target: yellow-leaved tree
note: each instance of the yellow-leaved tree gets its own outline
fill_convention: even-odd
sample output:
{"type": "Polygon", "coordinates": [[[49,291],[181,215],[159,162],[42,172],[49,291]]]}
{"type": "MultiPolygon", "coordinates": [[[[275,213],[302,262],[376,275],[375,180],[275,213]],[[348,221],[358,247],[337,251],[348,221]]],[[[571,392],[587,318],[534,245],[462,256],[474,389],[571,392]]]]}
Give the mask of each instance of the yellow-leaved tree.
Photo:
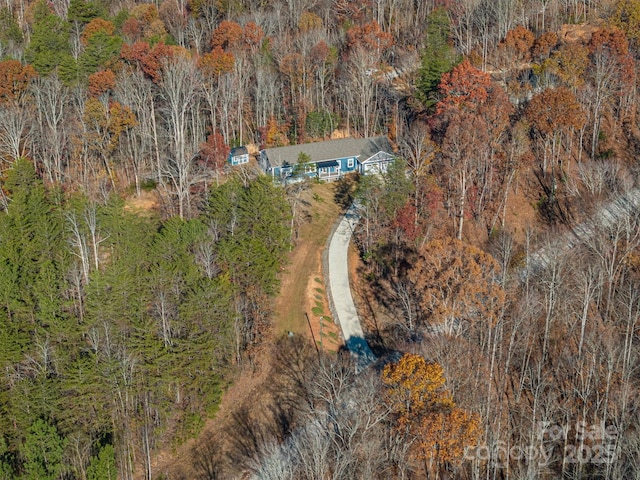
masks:
{"type": "Polygon", "coordinates": [[[386,365],[382,375],[383,382],[386,386],[385,397],[394,416],[396,430],[408,441],[412,443],[412,452],[415,459],[422,462],[427,478],[438,478],[442,468],[459,466],[463,460],[465,447],[476,446],[481,433],[479,416],[456,406],[452,395],[445,387],[446,381],[442,366],[436,363],[428,363],[422,356],[414,354],[405,354],[398,362],[386,365]]]}

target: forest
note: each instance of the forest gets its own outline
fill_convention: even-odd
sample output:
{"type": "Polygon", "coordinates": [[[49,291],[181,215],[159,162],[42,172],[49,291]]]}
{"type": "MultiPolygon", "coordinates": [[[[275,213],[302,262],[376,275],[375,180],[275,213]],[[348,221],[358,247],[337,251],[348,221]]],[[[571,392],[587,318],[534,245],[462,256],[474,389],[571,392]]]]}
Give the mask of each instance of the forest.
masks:
{"type": "Polygon", "coordinates": [[[0,12],[0,479],[186,479],[635,478],[639,475],[640,191],[636,185],[640,137],[637,90],[640,55],[640,0],[167,0],[148,3],[105,0],[6,0],[0,12]],[[380,361],[356,375],[347,353],[319,353],[303,334],[273,340],[274,300],[302,224],[314,222],[312,182],[284,187],[261,173],[256,164],[230,169],[226,159],[232,147],[246,145],[251,150],[329,139],[387,135],[396,149],[394,163],[382,176],[347,176],[335,183],[335,201],[345,209],[356,199],[362,221],[356,231],[358,305],[368,341],[380,361]],[[272,369],[263,391],[266,402],[239,402],[225,430],[211,433],[203,426],[218,413],[222,395],[242,375],[249,376],[264,362],[272,369]],[[173,459],[165,469],[157,466],[159,451],[173,459]]]}

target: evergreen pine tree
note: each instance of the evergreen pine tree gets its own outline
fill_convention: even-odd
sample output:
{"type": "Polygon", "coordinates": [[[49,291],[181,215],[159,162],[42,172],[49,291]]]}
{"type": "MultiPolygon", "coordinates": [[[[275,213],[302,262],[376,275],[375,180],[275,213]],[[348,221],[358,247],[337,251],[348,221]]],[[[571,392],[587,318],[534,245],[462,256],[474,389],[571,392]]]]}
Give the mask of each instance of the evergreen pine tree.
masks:
{"type": "Polygon", "coordinates": [[[77,23],[83,25],[88,23],[92,20],[99,17],[105,17],[107,13],[105,8],[97,2],[78,0],[70,0],[67,12],[67,18],[70,23],[77,23]]]}
{"type": "Polygon", "coordinates": [[[6,7],[2,7],[0,10],[0,44],[6,48],[21,45],[24,39],[22,32],[10,9],[6,7]]]}
{"type": "Polygon", "coordinates": [[[117,476],[117,470],[115,460],[115,450],[111,444],[107,444],[101,448],[96,456],[92,457],[89,465],[87,469],[87,480],[116,480],[117,476]]]}
{"type": "Polygon", "coordinates": [[[461,59],[450,42],[450,23],[448,15],[444,8],[437,8],[428,15],[424,50],[423,49],[417,84],[418,90],[418,97],[428,109],[438,101],[436,95],[442,75],[451,70],[461,59]]]}
{"type": "Polygon", "coordinates": [[[12,480],[15,478],[13,472],[11,455],[8,448],[7,443],[4,437],[0,435],[0,480],[12,480]]]}
{"type": "Polygon", "coordinates": [[[102,67],[110,60],[118,57],[122,44],[122,40],[119,36],[110,35],[105,32],[98,32],[92,35],[88,41],[84,51],[80,57],[78,63],[79,74],[81,78],[86,78],[97,71],[102,67]]]}
{"type": "Polygon", "coordinates": [[[59,434],[56,427],[39,418],[32,424],[27,433],[25,442],[22,448],[22,452],[24,457],[24,475],[21,477],[25,480],[57,480],[62,472],[63,465],[62,460],[66,441],[59,434]]]}
{"type": "Polygon", "coordinates": [[[67,60],[70,56],[70,36],[69,24],[54,14],[44,0],[40,0],[36,5],[34,15],[34,24],[29,45],[25,53],[25,57],[28,63],[32,65],[40,74],[45,75],[51,73],[54,69],[67,60]]]}

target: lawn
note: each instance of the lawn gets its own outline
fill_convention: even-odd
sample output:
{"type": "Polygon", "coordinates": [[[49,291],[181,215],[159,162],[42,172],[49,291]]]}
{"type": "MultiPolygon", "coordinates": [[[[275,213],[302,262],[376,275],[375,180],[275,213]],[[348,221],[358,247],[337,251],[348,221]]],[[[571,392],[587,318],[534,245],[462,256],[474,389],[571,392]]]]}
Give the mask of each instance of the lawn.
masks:
{"type": "Polygon", "coordinates": [[[304,198],[307,203],[308,220],[301,226],[298,240],[289,258],[289,262],[281,278],[281,291],[275,305],[274,324],[275,335],[280,335],[289,332],[311,337],[309,326],[305,313],[309,316],[316,342],[330,349],[329,344],[335,344],[340,333],[333,324],[326,296],[326,288],[322,266],[322,255],[332,228],[340,214],[340,208],[334,201],[334,184],[324,183],[322,184],[312,184],[310,189],[304,193],[304,198]]]}

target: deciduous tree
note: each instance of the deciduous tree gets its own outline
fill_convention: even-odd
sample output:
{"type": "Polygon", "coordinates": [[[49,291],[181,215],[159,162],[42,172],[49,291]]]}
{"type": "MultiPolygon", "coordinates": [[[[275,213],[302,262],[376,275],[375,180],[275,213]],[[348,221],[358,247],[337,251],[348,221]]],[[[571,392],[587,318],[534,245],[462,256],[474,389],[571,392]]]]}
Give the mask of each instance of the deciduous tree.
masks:
{"type": "Polygon", "coordinates": [[[531,57],[531,50],[534,44],[534,34],[522,25],[518,25],[518,26],[508,31],[501,46],[506,50],[508,61],[516,63],[515,67],[518,68],[522,62],[528,62],[531,57]]]}
{"type": "Polygon", "coordinates": [[[170,156],[167,160],[165,173],[171,181],[178,202],[178,213],[181,218],[188,218],[191,214],[191,186],[201,180],[194,176],[195,166],[195,157],[204,134],[202,124],[197,122],[197,108],[201,99],[199,87],[201,82],[199,72],[191,59],[180,56],[163,63],[162,72],[161,92],[165,100],[166,110],[165,124],[171,134],[170,149],[170,156]]]}
{"type": "MultiPolygon", "coordinates": [[[[480,219],[499,189],[499,178],[496,165],[501,132],[505,126],[499,118],[495,125],[491,125],[484,116],[477,114],[452,109],[448,115],[448,122],[442,143],[442,154],[436,166],[447,182],[443,186],[450,197],[449,208],[453,209],[452,215],[457,238],[462,240],[464,221],[472,213],[475,219],[480,219]],[[494,139],[491,135],[497,135],[494,139]]],[[[496,104],[494,109],[486,109],[487,113],[503,113],[496,104]]]]}
{"type": "Polygon", "coordinates": [[[0,9],[0,51],[4,51],[8,52],[9,56],[16,57],[18,56],[18,51],[22,49],[22,45],[24,41],[23,33],[10,7],[5,6],[0,9]]]}
{"type": "Polygon", "coordinates": [[[95,97],[99,97],[115,89],[116,83],[116,78],[114,72],[108,69],[91,74],[88,79],[89,84],[88,87],[89,95],[95,97]]]}
{"type": "Polygon", "coordinates": [[[446,382],[442,367],[436,363],[427,363],[423,357],[415,354],[405,354],[398,362],[386,365],[382,375],[382,380],[386,387],[385,398],[395,416],[395,425],[404,435],[405,441],[412,442],[416,458],[424,462],[426,476],[433,474],[438,478],[439,472],[445,465],[458,466],[463,462],[464,449],[477,443],[480,437],[479,417],[456,407],[451,394],[445,387],[446,382]]]}
{"type": "Polygon", "coordinates": [[[243,29],[238,23],[231,21],[223,20],[213,32],[211,40],[211,44],[212,48],[219,47],[225,50],[232,50],[240,45],[243,34],[243,29]]]}
{"type": "Polygon", "coordinates": [[[570,156],[574,134],[582,128],[585,120],[583,112],[573,93],[566,86],[553,89],[547,89],[532,98],[526,108],[525,113],[531,124],[537,143],[539,153],[538,157],[544,192],[550,206],[555,206],[557,201],[557,181],[556,174],[563,171],[565,163],[570,156]]]}
{"type": "Polygon", "coordinates": [[[34,146],[33,157],[44,166],[45,177],[50,183],[62,181],[65,175],[65,164],[70,152],[70,137],[71,117],[76,113],[71,105],[69,91],[55,75],[44,78],[39,78],[32,84],[32,93],[36,108],[35,117],[34,146]]]}
{"type": "Polygon", "coordinates": [[[613,16],[613,20],[617,26],[623,30],[629,40],[633,41],[637,45],[638,40],[640,40],[640,3],[636,0],[616,0],[615,5],[615,12],[613,16]]]}
{"type": "Polygon", "coordinates": [[[449,72],[444,74],[438,88],[442,98],[437,104],[436,113],[440,115],[445,114],[450,109],[456,109],[469,112],[477,112],[480,106],[484,104],[489,97],[491,89],[494,88],[490,76],[486,73],[472,66],[468,60],[464,60],[463,62],[456,66],[449,72]]]}
{"type": "Polygon", "coordinates": [[[223,170],[227,162],[230,151],[230,147],[224,143],[224,139],[219,132],[208,134],[207,141],[201,144],[199,156],[205,167],[213,172],[217,179],[219,175],[223,170]]]}
{"type": "Polygon", "coordinates": [[[460,335],[484,324],[490,325],[495,322],[503,306],[505,294],[500,285],[500,267],[491,256],[477,248],[451,238],[441,240],[434,240],[426,244],[420,249],[418,258],[408,273],[408,277],[419,296],[422,313],[422,320],[435,329],[441,329],[449,335],[460,335]]]}
{"type": "Polygon", "coordinates": [[[21,98],[27,91],[30,84],[35,78],[37,74],[34,68],[29,65],[22,65],[18,60],[5,60],[0,63],[0,105],[12,102],[19,102],[21,98]]]}
{"type": "Polygon", "coordinates": [[[593,85],[592,116],[591,155],[594,159],[598,152],[598,145],[601,134],[602,116],[610,101],[616,107],[620,121],[624,121],[624,116],[633,111],[633,93],[630,88],[635,78],[634,64],[629,52],[627,39],[622,31],[614,28],[606,28],[595,31],[588,45],[591,60],[587,73],[593,85]]]}
{"type": "Polygon", "coordinates": [[[162,43],[158,43],[151,47],[147,42],[137,42],[132,45],[123,45],[121,51],[121,57],[126,61],[134,65],[139,66],[144,73],[156,83],[160,82],[162,63],[172,56],[173,50],[172,48],[162,43]]]}

